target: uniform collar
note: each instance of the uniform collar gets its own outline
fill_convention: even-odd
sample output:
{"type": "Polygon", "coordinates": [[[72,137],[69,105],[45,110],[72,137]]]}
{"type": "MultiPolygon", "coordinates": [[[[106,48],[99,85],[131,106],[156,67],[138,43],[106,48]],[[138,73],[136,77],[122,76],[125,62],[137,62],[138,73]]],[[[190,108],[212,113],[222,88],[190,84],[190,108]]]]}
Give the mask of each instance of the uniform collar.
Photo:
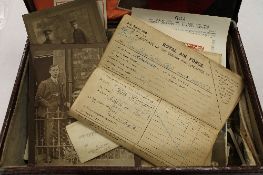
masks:
{"type": "Polygon", "coordinates": [[[57,84],[58,82],[58,80],[52,77],[51,76],[51,80],[55,83],[57,84]]]}

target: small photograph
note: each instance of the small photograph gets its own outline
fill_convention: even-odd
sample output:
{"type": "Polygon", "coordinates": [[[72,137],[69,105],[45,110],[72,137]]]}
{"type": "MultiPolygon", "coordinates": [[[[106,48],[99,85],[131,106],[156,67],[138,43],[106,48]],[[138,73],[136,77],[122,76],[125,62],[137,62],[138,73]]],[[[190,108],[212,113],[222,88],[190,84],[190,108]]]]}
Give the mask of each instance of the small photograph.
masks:
{"type": "Polygon", "coordinates": [[[96,2],[89,0],[80,0],[78,1],[70,2],[53,8],[41,11],[31,13],[23,16],[24,21],[29,37],[31,44],[84,44],[101,43],[107,41],[106,36],[102,22],[99,13],[96,2]]]}
{"type": "Polygon", "coordinates": [[[46,165],[50,164],[55,165],[68,165],[79,164],[80,162],[66,132],[66,126],[76,120],[67,114],[68,110],[79,94],[82,88],[89,77],[98,64],[103,53],[105,47],[91,47],[89,48],[54,49],[41,49],[33,51],[33,64],[35,71],[36,79],[35,77],[36,90],[34,107],[35,107],[34,121],[36,130],[35,133],[35,158],[36,164],[42,165],[46,165]]]}

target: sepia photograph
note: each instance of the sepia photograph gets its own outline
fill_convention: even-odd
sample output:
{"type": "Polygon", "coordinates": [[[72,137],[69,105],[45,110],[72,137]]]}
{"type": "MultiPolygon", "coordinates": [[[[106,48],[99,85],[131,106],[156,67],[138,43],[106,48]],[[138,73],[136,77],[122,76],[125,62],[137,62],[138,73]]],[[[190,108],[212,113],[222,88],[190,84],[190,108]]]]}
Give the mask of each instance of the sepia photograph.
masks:
{"type": "Polygon", "coordinates": [[[77,1],[71,2],[57,6],[51,9],[35,12],[23,16],[24,21],[31,44],[83,44],[98,43],[102,43],[107,41],[106,36],[102,22],[98,11],[96,2],[91,0],[81,0],[77,1]]]}
{"type": "Polygon", "coordinates": [[[58,49],[52,49],[53,45],[44,49],[33,49],[33,56],[32,60],[35,71],[36,90],[35,99],[35,123],[35,160],[37,164],[44,165],[48,164],[57,165],[71,165],[79,163],[78,157],[70,141],[65,129],[67,125],[75,121],[76,120],[67,114],[68,110],[78,95],[84,84],[98,64],[104,50],[103,46],[82,47],[58,49]]]}
{"type": "Polygon", "coordinates": [[[118,147],[87,162],[81,163],[72,143],[66,131],[66,126],[76,121],[75,119],[67,114],[70,107],[78,96],[81,90],[84,86],[87,80],[98,65],[104,51],[105,45],[97,45],[99,44],[86,46],[82,45],[71,45],[63,46],[45,45],[32,47],[32,63],[35,73],[35,82],[36,86],[35,103],[34,125],[35,129],[34,140],[34,146],[35,164],[40,165],[53,165],[55,166],[64,165],[68,166],[73,165],[96,166],[128,166],[132,167],[137,166],[149,166],[139,157],[122,147],[118,147]]]}

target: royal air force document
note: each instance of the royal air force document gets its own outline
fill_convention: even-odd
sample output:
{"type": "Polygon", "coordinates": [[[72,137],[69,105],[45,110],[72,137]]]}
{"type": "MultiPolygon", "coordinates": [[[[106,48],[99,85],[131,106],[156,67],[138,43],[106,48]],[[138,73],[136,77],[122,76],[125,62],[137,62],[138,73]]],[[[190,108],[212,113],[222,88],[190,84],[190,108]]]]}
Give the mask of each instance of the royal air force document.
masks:
{"type": "Polygon", "coordinates": [[[243,86],[241,77],[184,45],[133,17],[126,15],[120,23],[103,56],[99,66],[90,77],[70,111],[71,115],[94,130],[120,145],[139,155],[157,166],[193,166],[204,165],[218,133],[234,108],[237,102],[243,86]]]}

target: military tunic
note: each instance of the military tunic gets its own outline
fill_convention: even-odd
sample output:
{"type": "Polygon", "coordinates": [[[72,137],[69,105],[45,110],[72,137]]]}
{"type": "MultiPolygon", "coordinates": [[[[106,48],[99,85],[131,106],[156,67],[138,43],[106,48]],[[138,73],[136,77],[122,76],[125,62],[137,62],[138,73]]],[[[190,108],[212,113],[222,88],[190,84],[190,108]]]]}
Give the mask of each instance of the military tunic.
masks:
{"type": "Polygon", "coordinates": [[[73,34],[73,39],[75,44],[86,44],[87,42],[86,36],[85,36],[84,32],[80,29],[74,29],[73,34]]]}
{"type": "Polygon", "coordinates": [[[56,120],[61,117],[62,117],[61,112],[63,112],[63,104],[64,100],[63,95],[63,88],[61,83],[59,82],[55,83],[50,77],[49,79],[42,81],[39,85],[37,90],[36,97],[35,102],[36,100],[37,113],[38,117],[44,119],[44,137],[45,145],[47,146],[51,146],[50,148],[47,148],[47,153],[48,157],[52,157],[52,148],[51,148],[54,144],[58,144],[54,142],[56,140],[57,134],[57,129],[58,129],[56,125],[57,121],[56,120]]]}

